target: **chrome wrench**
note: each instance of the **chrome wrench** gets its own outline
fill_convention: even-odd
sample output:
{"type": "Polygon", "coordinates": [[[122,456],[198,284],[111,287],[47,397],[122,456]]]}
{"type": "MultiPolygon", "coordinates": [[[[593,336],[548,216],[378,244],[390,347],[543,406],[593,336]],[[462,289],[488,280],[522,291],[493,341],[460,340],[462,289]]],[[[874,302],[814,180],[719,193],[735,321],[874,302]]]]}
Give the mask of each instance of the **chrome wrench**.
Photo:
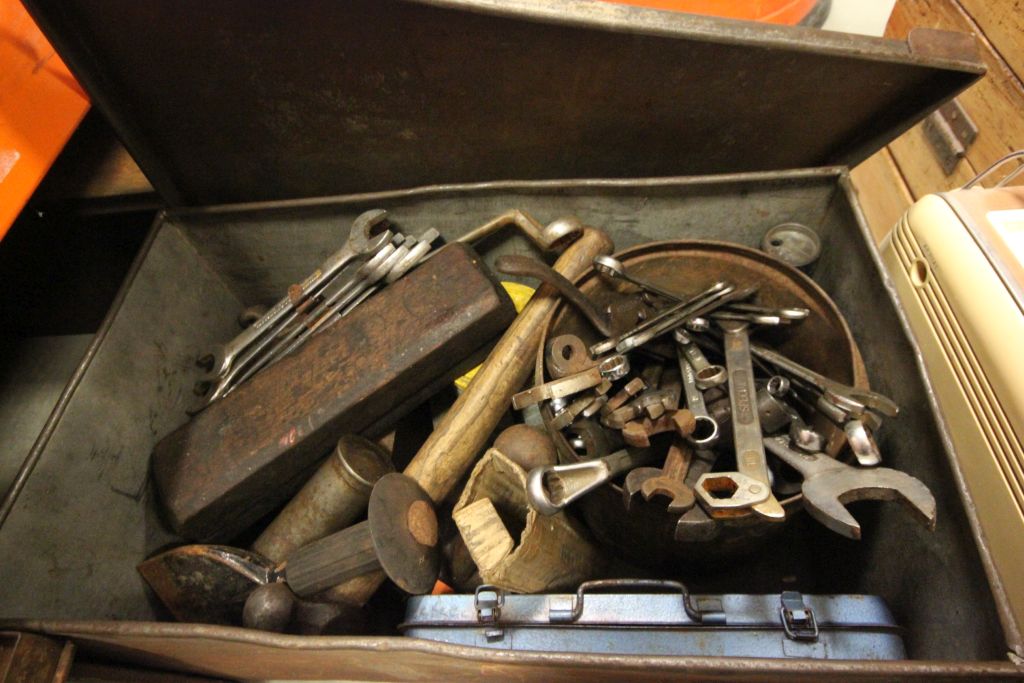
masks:
{"type": "MultiPolygon", "coordinates": [[[[280,356],[284,343],[306,328],[298,324],[283,336],[274,336],[268,335],[260,339],[237,360],[228,372],[215,383],[214,390],[207,396],[207,402],[211,402],[229,393],[264,367],[280,356]],[[269,347],[269,351],[263,352],[269,347]]],[[[371,258],[359,267],[352,279],[346,281],[330,292],[325,291],[328,297],[338,297],[352,287],[353,283],[367,277],[384,276],[387,271],[385,266],[397,250],[388,243],[371,258]]],[[[288,325],[299,317],[299,311],[292,311],[283,324],[288,325]]],[[[331,285],[338,284],[336,279],[331,285]]]]}
{"type": "Polygon", "coordinates": [[[712,508],[746,507],[747,505],[732,505],[735,497],[717,497],[714,493],[720,485],[721,480],[730,478],[734,474],[741,475],[740,481],[735,482],[736,487],[755,497],[765,496],[763,500],[749,505],[755,513],[771,521],[784,522],[786,512],[771,492],[769,473],[756,402],[757,389],[755,384],[747,322],[722,319],[718,324],[723,328],[726,365],[729,375],[728,381],[737,472],[706,474],[698,481],[697,491],[706,505],[712,508]]]}
{"type": "Polygon", "coordinates": [[[526,488],[527,499],[533,508],[543,515],[548,516],[554,515],[576,500],[622,473],[637,467],[648,464],[655,457],[651,449],[623,449],[606,456],[567,465],[549,466],[540,466],[530,471],[527,477],[526,488]]]}
{"type": "Polygon", "coordinates": [[[198,360],[197,364],[206,369],[205,382],[215,383],[229,371],[237,358],[252,344],[277,327],[277,323],[305,299],[319,290],[348,264],[354,261],[374,254],[391,241],[394,233],[386,227],[386,211],[377,209],[361,213],[354,221],[345,245],[333,254],[302,282],[289,288],[289,292],[261,317],[229,342],[216,346],[198,360]]]}

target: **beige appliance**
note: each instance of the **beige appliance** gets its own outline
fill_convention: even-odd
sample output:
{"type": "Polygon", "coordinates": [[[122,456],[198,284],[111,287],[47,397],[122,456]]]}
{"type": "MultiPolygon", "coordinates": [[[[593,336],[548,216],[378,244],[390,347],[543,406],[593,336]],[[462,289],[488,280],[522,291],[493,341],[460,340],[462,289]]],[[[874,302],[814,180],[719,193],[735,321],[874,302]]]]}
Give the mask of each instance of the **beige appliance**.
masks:
{"type": "Polygon", "coordinates": [[[981,188],[980,181],[1002,164],[1012,159],[1024,161],[1024,152],[1017,152],[1001,160],[961,189],[925,196],[910,208],[883,243],[881,251],[919,345],[934,395],[950,431],[962,477],[974,503],[979,530],[983,533],[1019,629],[1024,622],[1024,386],[1024,187],[1007,185],[1024,167],[1018,167],[993,188],[981,188]]]}

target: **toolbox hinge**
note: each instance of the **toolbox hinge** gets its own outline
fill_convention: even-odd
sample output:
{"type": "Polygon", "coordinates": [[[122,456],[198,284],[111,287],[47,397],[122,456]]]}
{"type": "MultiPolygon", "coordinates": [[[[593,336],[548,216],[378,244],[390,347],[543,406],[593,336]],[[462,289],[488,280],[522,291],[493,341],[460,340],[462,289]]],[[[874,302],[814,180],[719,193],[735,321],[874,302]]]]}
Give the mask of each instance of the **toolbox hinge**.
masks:
{"type": "Polygon", "coordinates": [[[964,158],[967,149],[977,137],[978,127],[955,98],[930,114],[924,121],[923,128],[926,137],[947,176],[953,173],[959,160],[964,158]]]}
{"type": "Polygon", "coordinates": [[[502,638],[504,634],[503,629],[498,625],[505,599],[505,594],[502,589],[492,585],[484,585],[478,587],[474,594],[474,605],[478,622],[485,626],[484,635],[489,640],[494,640],[502,638]]]}
{"type": "Polygon", "coordinates": [[[802,594],[796,591],[784,591],[781,595],[781,602],[780,613],[785,633],[788,638],[795,641],[818,641],[819,631],[813,610],[804,603],[802,594]]]}

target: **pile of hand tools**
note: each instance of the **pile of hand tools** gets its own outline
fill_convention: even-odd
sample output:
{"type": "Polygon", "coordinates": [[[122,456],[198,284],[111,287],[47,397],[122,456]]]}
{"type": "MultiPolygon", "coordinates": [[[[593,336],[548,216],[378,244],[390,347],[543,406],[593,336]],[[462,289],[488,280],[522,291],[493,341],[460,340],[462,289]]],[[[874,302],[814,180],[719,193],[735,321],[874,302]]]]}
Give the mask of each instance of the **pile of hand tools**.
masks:
{"type": "MultiPolygon", "coordinates": [[[[602,231],[568,217],[543,226],[523,211],[510,210],[435,251],[436,229],[408,238],[378,209],[356,219],[346,245],[235,339],[200,359],[208,374],[199,382],[208,406],[155,447],[152,468],[167,520],[186,540],[221,543],[235,539],[265,514],[280,510],[249,550],[221,545],[186,545],[155,555],[138,569],[177,619],[235,624],[296,633],[358,632],[360,610],[386,578],[408,594],[430,593],[439,575],[462,590],[488,580],[527,592],[600,577],[614,567],[606,540],[585,513],[595,541],[571,504],[597,501],[597,490],[622,492],[598,502],[607,521],[659,500],[661,514],[700,530],[743,517],[778,526],[795,510],[780,503],[799,499],[814,518],[845,537],[860,538],[860,527],[843,504],[862,499],[900,500],[930,527],[935,521],[935,499],[918,479],[884,466],[874,434],[898,407],[883,395],[830,378],[780,352],[802,326],[824,326],[828,308],[768,294],[752,279],[705,258],[684,287],[637,273],[602,231]],[[397,418],[440,391],[487,353],[469,385],[443,411],[408,462],[397,463],[373,440],[397,425],[397,418]],[[543,283],[518,315],[484,262],[468,245],[512,225],[542,251],[559,253],[554,263],[509,253],[496,259],[496,271],[543,283]],[[520,413],[533,426],[507,423],[520,413]]],[[[802,278],[800,287],[816,287],[791,268],[776,278],[802,278]]],[[[700,247],[713,256],[726,247],[709,243],[700,247]]],[[[676,272],[670,257],[661,272],[676,272]]]]}

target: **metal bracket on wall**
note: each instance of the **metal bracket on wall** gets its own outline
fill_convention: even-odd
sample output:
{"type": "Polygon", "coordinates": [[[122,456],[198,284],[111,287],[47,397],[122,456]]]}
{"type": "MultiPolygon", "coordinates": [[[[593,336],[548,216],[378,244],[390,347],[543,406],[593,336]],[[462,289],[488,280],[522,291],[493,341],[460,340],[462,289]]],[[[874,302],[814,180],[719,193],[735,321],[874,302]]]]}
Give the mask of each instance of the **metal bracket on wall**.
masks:
{"type": "Polygon", "coordinates": [[[951,175],[960,159],[964,157],[967,149],[977,137],[978,129],[970,117],[955,98],[930,114],[924,121],[924,131],[929,144],[941,163],[945,175],[951,175]]]}

